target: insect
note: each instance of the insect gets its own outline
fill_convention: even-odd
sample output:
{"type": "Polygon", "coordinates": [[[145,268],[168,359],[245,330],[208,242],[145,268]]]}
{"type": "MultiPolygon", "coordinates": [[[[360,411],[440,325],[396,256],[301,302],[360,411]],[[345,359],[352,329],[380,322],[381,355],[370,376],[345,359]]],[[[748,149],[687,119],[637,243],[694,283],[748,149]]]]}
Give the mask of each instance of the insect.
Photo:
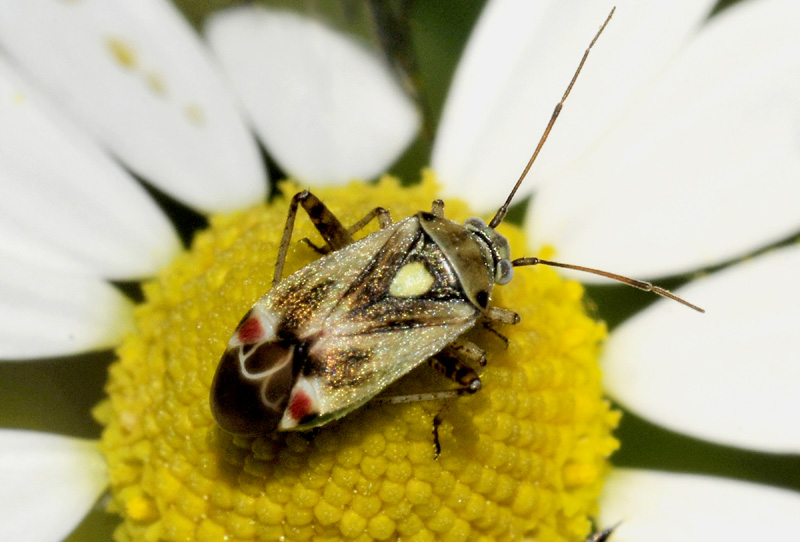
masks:
{"type": "Polygon", "coordinates": [[[240,435],[258,435],[278,431],[307,430],[343,416],[369,401],[386,387],[426,360],[433,368],[457,383],[459,388],[413,398],[420,399],[442,398],[475,393],[482,385],[474,366],[485,364],[484,351],[461,336],[479,322],[514,324],[520,319],[513,311],[491,306],[492,287],[510,282],[514,267],[542,264],[575,269],[605,276],[700,309],[657,286],[599,270],[533,258],[511,259],[509,244],[495,229],[503,220],[520,185],[542,147],[590,51],[613,14],[613,10],[591,42],[524,171],[504,203],[489,223],[474,217],[461,224],[445,218],[443,201],[434,201],[432,207],[394,224],[387,210],[377,207],[348,230],[310,191],[299,192],[292,198],[277,258],[272,288],[245,314],[228,343],[213,380],[210,399],[213,415],[223,430],[240,435]],[[301,205],[327,244],[325,256],[283,279],[282,272],[297,212],[301,205]],[[355,242],[352,235],[376,218],[381,229],[355,242]]]}

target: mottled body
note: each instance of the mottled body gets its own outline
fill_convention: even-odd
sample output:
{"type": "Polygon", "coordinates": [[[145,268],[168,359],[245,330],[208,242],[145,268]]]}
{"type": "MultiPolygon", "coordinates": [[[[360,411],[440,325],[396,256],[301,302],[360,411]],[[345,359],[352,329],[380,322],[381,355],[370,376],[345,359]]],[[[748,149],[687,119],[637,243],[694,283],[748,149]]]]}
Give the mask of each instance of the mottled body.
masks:
{"type": "Polygon", "coordinates": [[[394,381],[443,350],[474,324],[488,308],[498,258],[506,260],[503,269],[509,269],[506,241],[476,218],[467,227],[432,213],[422,212],[332,252],[278,282],[246,315],[231,338],[219,366],[212,390],[212,409],[222,428],[237,434],[256,434],[279,430],[309,429],[335,419],[364,404],[394,381]],[[486,243],[491,238],[500,238],[501,251],[486,243]],[[481,227],[489,233],[476,234],[481,227]]]}

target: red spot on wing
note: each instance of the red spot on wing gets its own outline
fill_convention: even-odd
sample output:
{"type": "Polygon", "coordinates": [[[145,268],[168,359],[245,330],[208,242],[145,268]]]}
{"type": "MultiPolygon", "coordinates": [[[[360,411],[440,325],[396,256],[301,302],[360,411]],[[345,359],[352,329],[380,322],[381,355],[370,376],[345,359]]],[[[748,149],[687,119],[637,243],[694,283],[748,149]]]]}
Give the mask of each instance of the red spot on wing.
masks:
{"type": "Polygon", "coordinates": [[[251,344],[257,342],[263,338],[264,331],[260,321],[257,317],[250,317],[241,324],[237,332],[239,340],[244,344],[251,344]]]}
{"type": "Polygon", "coordinates": [[[295,420],[302,420],[312,413],[312,409],[313,407],[311,398],[303,391],[298,391],[293,397],[289,406],[289,412],[291,417],[295,420]]]}

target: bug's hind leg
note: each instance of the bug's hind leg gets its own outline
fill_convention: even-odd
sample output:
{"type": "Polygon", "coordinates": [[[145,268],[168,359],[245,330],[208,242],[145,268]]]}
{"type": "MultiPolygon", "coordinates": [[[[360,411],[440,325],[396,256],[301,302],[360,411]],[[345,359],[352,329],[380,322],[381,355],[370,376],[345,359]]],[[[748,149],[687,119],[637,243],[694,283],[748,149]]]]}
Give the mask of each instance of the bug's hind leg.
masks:
{"type": "MultiPolygon", "coordinates": [[[[390,212],[386,209],[382,207],[375,207],[360,220],[347,229],[347,233],[351,236],[364,228],[370,222],[377,217],[381,230],[393,224],[390,212]]],[[[300,240],[316,252],[323,255],[330,252],[332,248],[325,246],[319,247],[308,238],[304,238],[300,240]]]]}
{"type": "Polygon", "coordinates": [[[280,281],[282,274],[286,256],[294,227],[298,206],[302,205],[312,222],[331,250],[337,250],[353,242],[352,236],[342,224],[320,199],[307,190],[295,194],[291,201],[284,230],[279,249],[273,280],[273,285],[280,281]]]}

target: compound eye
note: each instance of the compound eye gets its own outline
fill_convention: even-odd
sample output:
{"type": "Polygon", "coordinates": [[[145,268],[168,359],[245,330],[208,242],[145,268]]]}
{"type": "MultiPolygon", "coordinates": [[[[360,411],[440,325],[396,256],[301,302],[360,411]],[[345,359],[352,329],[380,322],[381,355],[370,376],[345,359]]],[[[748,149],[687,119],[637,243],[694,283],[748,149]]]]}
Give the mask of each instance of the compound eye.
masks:
{"type": "Polygon", "coordinates": [[[495,271],[495,284],[502,285],[506,284],[512,280],[514,271],[513,266],[510,260],[504,258],[498,261],[495,271]]]}
{"type": "Polygon", "coordinates": [[[497,252],[500,256],[502,258],[507,260],[510,259],[511,252],[509,243],[507,239],[501,235],[495,232],[495,236],[493,240],[494,241],[497,252]]]}
{"type": "Polygon", "coordinates": [[[486,230],[488,227],[485,222],[481,218],[477,217],[472,217],[467,219],[464,223],[465,226],[470,226],[475,229],[482,231],[486,230]]]}

